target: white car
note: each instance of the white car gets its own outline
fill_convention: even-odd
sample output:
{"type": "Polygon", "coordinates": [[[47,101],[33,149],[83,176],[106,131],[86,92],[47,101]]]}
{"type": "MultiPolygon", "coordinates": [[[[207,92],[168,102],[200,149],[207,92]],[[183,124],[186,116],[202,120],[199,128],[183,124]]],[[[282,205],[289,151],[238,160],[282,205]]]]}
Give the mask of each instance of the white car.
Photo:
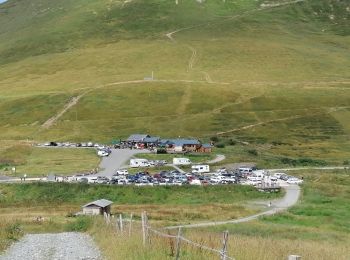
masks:
{"type": "Polygon", "coordinates": [[[235,178],[233,177],[224,176],[226,177],[222,178],[222,181],[225,181],[230,183],[231,182],[235,182],[235,178]]]}
{"type": "Polygon", "coordinates": [[[289,178],[287,181],[288,184],[302,184],[303,182],[303,180],[296,178],[289,178]]]}
{"type": "Polygon", "coordinates": [[[121,175],[128,175],[128,170],[126,169],[120,169],[116,171],[116,174],[121,175]]]}
{"type": "Polygon", "coordinates": [[[279,172],[275,173],[274,174],[273,176],[279,179],[282,178],[280,177],[287,174],[283,173],[277,173],[279,172]]]}
{"type": "Polygon", "coordinates": [[[109,153],[103,150],[101,150],[97,152],[98,156],[104,157],[109,156],[109,153]]]}
{"type": "Polygon", "coordinates": [[[189,184],[192,185],[196,185],[200,186],[201,185],[201,181],[198,179],[194,179],[190,181],[189,184]]]}

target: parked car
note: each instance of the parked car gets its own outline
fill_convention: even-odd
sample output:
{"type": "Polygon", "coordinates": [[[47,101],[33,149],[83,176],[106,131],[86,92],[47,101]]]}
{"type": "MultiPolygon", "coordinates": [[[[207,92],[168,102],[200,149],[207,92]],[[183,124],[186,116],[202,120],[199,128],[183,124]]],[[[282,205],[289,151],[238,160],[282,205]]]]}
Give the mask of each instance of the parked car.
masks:
{"type": "Polygon", "coordinates": [[[116,174],[121,175],[128,175],[129,174],[127,169],[120,169],[116,171],[116,174]]]}
{"type": "Polygon", "coordinates": [[[302,181],[301,179],[292,177],[293,178],[289,178],[287,181],[288,184],[302,184],[303,183],[303,179],[302,181]]]}
{"type": "Polygon", "coordinates": [[[103,150],[100,150],[97,152],[98,156],[104,157],[109,156],[109,153],[108,152],[103,150]]]}
{"type": "Polygon", "coordinates": [[[102,184],[109,184],[110,182],[110,180],[109,179],[105,177],[100,176],[98,177],[97,178],[97,179],[95,183],[102,184]]]}

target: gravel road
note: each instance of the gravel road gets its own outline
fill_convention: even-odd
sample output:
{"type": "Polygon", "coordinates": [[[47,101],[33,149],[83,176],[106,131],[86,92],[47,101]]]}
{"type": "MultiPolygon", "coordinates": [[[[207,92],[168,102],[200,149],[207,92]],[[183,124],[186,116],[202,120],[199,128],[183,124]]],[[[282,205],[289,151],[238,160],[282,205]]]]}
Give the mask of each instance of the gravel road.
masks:
{"type": "Polygon", "coordinates": [[[84,260],[98,260],[102,259],[100,252],[95,245],[90,236],[80,233],[70,232],[72,233],[44,234],[33,234],[25,235],[20,241],[15,243],[2,255],[0,255],[0,260],[84,260]]]}
{"type": "Polygon", "coordinates": [[[271,209],[254,215],[238,219],[223,221],[205,222],[201,223],[184,225],[172,226],[166,227],[166,229],[176,229],[180,227],[183,228],[192,228],[205,227],[226,224],[234,224],[251,221],[257,219],[262,216],[266,216],[275,214],[285,210],[297,203],[300,196],[300,187],[297,185],[281,185],[285,190],[286,192],[284,197],[280,199],[276,200],[272,202],[271,209]]]}
{"type": "Polygon", "coordinates": [[[222,161],[226,159],[226,156],[224,155],[217,155],[215,156],[217,157],[212,160],[207,161],[208,164],[214,164],[222,161]]]}
{"type": "Polygon", "coordinates": [[[134,156],[134,155],[142,153],[150,153],[150,151],[149,150],[121,149],[111,149],[112,153],[107,157],[103,157],[101,162],[99,166],[102,170],[98,173],[95,175],[99,176],[103,176],[110,177],[116,172],[114,171],[121,168],[127,164],[128,164],[128,160],[134,156]]]}

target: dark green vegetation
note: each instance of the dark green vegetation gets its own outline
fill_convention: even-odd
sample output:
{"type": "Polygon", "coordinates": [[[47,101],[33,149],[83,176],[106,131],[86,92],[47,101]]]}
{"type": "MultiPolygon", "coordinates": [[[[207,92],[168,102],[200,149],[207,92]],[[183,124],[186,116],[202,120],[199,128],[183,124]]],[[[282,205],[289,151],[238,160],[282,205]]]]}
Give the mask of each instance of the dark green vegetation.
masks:
{"type": "Polygon", "coordinates": [[[349,240],[350,222],[350,170],[339,170],[338,171],[328,172],[305,171],[297,175],[303,176],[305,181],[301,201],[285,213],[270,217],[265,217],[259,221],[252,223],[220,227],[220,230],[227,228],[234,234],[240,234],[248,236],[256,236],[271,237],[285,239],[295,239],[327,241],[331,243],[349,240]]]}
{"type": "Polygon", "coordinates": [[[193,205],[213,203],[230,203],[255,199],[267,199],[276,197],[276,194],[263,194],[248,186],[234,186],[230,185],[224,186],[192,187],[194,186],[184,187],[161,186],[156,188],[152,187],[141,187],[131,186],[123,187],[96,185],[73,184],[41,183],[32,183],[34,184],[8,185],[2,184],[0,187],[1,194],[0,201],[0,205],[5,206],[16,206],[31,205],[35,206],[67,203],[76,204],[84,204],[93,200],[103,198],[111,200],[118,204],[152,204],[193,205]]]}

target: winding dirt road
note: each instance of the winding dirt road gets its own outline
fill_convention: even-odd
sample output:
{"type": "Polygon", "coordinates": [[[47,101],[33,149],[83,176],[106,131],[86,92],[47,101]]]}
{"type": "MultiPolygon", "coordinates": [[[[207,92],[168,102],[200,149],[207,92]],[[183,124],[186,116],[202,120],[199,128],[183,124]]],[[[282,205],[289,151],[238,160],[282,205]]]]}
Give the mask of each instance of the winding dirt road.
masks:
{"type": "Polygon", "coordinates": [[[291,207],[295,205],[298,201],[300,196],[301,190],[298,185],[287,185],[282,187],[286,190],[284,198],[272,202],[271,209],[254,215],[245,217],[243,218],[225,221],[215,221],[199,223],[182,225],[172,226],[167,227],[164,229],[178,229],[179,227],[184,228],[196,228],[212,226],[228,224],[234,224],[252,221],[257,219],[263,216],[268,216],[276,214],[286,210],[291,207]]]}

